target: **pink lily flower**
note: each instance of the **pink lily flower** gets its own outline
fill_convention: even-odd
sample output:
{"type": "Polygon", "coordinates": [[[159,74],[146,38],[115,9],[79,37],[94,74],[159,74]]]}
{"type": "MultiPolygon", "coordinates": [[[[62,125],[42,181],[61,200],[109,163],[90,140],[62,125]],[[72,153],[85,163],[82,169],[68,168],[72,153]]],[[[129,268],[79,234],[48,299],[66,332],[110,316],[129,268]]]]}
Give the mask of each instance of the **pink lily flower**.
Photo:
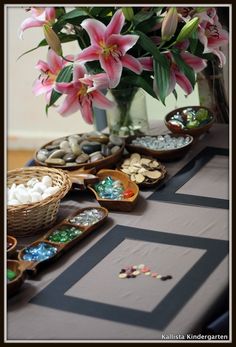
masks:
{"type": "Polygon", "coordinates": [[[212,53],[216,55],[219,59],[219,66],[222,67],[225,63],[226,59],[224,54],[223,53],[220,49],[220,47],[227,44],[228,42],[228,32],[225,30],[223,30],[216,14],[212,19],[213,19],[213,23],[210,21],[204,21],[199,25],[198,30],[198,35],[200,42],[203,44],[204,48],[204,52],[202,53],[212,53]]]}
{"type": "Polygon", "coordinates": [[[87,62],[97,60],[99,60],[101,66],[108,75],[110,81],[109,86],[111,88],[115,88],[119,83],[121,76],[123,67],[127,68],[139,75],[142,71],[142,67],[138,60],[132,56],[125,53],[135,45],[139,37],[136,35],[120,35],[120,32],[124,24],[125,19],[122,10],[117,10],[107,27],[99,21],[94,19],[87,19],[82,22],[81,25],[87,32],[90,38],[91,44],[92,45],[85,49],[75,58],[80,62],[87,62]]]}
{"type": "MultiPolygon", "coordinates": [[[[47,103],[50,101],[51,93],[53,89],[55,86],[55,82],[57,77],[59,73],[66,64],[67,63],[64,59],[60,57],[51,49],[49,49],[47,55],[47,62],[40,60],[38,62],[35,67],[41,72],[41,73],[38,79],[34,82],[33,89],[33,93],[37,96],[43,94],[45,94],[46,99],[47,103]]],[[[67,56],[68,59],[73,60],[73,56],[67,56]]]]}
{"type": "Polygon", "coordinates": [[[45,7],[47,8],[39,7],[31,7],[28,11],[30,12],[31,16],[30,18],[25,19],[22,23],[20,27],[20,38],[22,38],[24,30],[34,27],[41,27],[45,24],[52,25],[55,21],[56,16],[56,12],[54,7],[45,7]]]}
{"type": "Polygon", "coordinates": [[[56,83],[55,89],[61,93],[66,94],[65,100],[62,104],[57,110],[62,116],[66,116],[70,115],[80,109],[82,116],[87,123],[93,124],[93,112],[92,107],[93,103],[96,107],[103,109],[109,108],[115,105],[103,95],[99,90],[95,89],[98,86],[103,88],[106,87],[104,74],[98,74],[101,76],[88,76],[85,67],[81,65],[75,65],[73,72],[73,78],[72,82],[66,83],[56,83]]]}

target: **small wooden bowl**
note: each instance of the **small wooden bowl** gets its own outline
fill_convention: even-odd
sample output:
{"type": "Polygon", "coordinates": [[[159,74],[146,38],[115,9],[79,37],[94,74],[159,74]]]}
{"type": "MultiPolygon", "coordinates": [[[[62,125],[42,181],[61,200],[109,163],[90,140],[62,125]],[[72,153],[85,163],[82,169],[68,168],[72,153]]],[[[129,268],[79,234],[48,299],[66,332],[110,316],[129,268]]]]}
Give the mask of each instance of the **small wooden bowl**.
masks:
{"type": "Polygon", "coordinates": [[[60,252],[63,247],[61,244],[56,244],[52,242],[42,239],[40,239],[34,242],[20,250],[18,254],[18,259],[21,263],[22,261],[22,265],[26,271],[31,273],[36,274],[38,270],[42,268],[55,260],[59,257],[60,253],[60,252]],[[57,249],[57,253],[53,256],[47,259],[39,261],[28,261],[23,259],[23,256],[27,248],[37,246],[37,245],[42,242],[49,244],[53,247],[56,247],[57,249]]]}
{"type": "MultiPolygon", "coordinates": [[[[112,167],[121,159],[125,146],[125,142],[123,139],[123,143],[119,150],[115,153],[102,159],[95,161],[96,162],[78,164],[74,165],[62,165],[48,164],[37,159],[37,155],[38,151],[46,147],[47,146],[52,144],[55,140],[59,140],[63,138],[59,138],[51,141],[47,143],[42,146],[35,152],[34,156],[34,160],[36,164],[36,165],[50,167],[54,167],[59,169],[74,170],[80,169],[84,169],[84,170],[92,168],[96,168],[96,170],[99,170],[103,168],[108,168],[112,167]]],[[[92,140],[97,140],[97,137],[90,137],[91,142],[92,140]]],[[[106,143],[108,141],[104,140],[99,141],[102,143],[106,143]]],[[[77,134],[80,135],[82,134],[77,134]]]]}
{"type": "MultiPolygon", "coordinates": [[[[166,169],[164,165],[161,164],[155,169],[161,172],[161,175],[158,179],[154,179],[150,182],[146,181],[146,182],[139,183],[135,182],[140,188],[149,188],[153,187],[157,185],[166,177],[167,173],[166,169]]],[[[122,172],[124,172],[120,169],[122,169],[122,165],[125,160],[130,158],[130,156],[126,156],[124,160],[121,161],[117,167],[117,171],[118,170],[122,172]]],[[[155,159],[152,157],[141,155],[141,158],[149,159],[154,161],[155,159]]],[[[130,180],[131,175],[127,174],[130,180]]]]}
{"type": "Polygon", "coordinates": [[[25,280],[26,276],[24,271],[24,267],[22,267],[22,265],[20,261],[14,260],[7,260],[7,268],[16,273],[16,277],[11,281],[10,280],[7,284],[7,293],[8,297],[10,297],[18,291],[22,285],[25,280]]]}
{"type": "MultiPolygon", "coordinates": [[[[190,141],[185,145],[179,148],[174,149],[160,150],[155,150],[135,145],[132,144],[132,140],[143,136],[131,136],[126,139],[126,149],[131,153],[138,153],[155,158],[159,159],[161,161],[170,161],[179,159],[185,156],[185,155],[193,144],[193,138],[191,135],[187,134],[173,134],[171,133],[167,135],[169,135],[176,138],[181,137],[185,137],[183,138],[189,137],[190,141]]],[[[156,136],[150,136],[152,137],[156,137],[159,135],[154,135],[156,136]]]]}
{"type": "Polygon", "coordinates": [[[8,249],[7,247],[7,257],[10,257],[14,255],[16,249],[17,243],[17,239],[15,237],[8,235],[7,236],[7,245],[9,242],[12,246],[11,245],[8,249]]]}
{"type": "Polygon", "coordinates": [[[124,189],[131,189],[134,193],[135,194],[131,197],[126,199],[117,200],[107,199],[103,199],[98,195],[96,191],[93,187],[92,185],[88,185],[88,188],[94,193],[96,198],[100,205],[110,210],[127,211],[131,211],[134,207],[137,201],[139,190],[139,188],[134,182],[130,181],[128,176],[122,172],[121,171],[104,169],[98,172],[97,175],[98,176],[100,181],[109,176],[113,178],[115,180],[119,180],[123,183],[124,189]]]}
{"type": "Polygon", "coordinates": [[[165,124],[168,129],[173,133],[180,134],[188,134],[194,137],[198,137],[209,130],[212,126],[215,121],[215,117],[213,114],[211,110],[206,107],[200,106],[187,106],[189,107],[184,107],[178,108],[168,113],[165,117],[165,124]],[[208,111],[209,115],[211,116],[211,120],[208,123],[196,128],[189,129],[185,128],[184,129],[178,128],[169,123],[169,121],[173,116],[179,112],[180,113],[186,109],[191,108],[196,111],[200,109],[204,109],[208,111]]]}

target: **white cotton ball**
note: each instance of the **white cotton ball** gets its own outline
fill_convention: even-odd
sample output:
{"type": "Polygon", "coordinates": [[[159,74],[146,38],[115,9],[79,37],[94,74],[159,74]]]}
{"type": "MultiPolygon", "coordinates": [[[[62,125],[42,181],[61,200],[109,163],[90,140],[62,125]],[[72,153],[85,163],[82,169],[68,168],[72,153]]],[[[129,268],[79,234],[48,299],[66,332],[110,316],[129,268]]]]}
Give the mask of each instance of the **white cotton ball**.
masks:
{"type": "Polygon", "coordinates": [[[29,193],[24,189],[20,188],[22,189],[17,189],[15,193],[15,195],[18,201],[23,204],[30,203],[31,201],[29,193]]]}
{"type": "Polygon", "coordinates": [[[56,193],[59,189],[59,187],[58,186],[55,186],[47,188],[44,192],[45,194],[52,195],[56,193]]]}
{"type": "Polygon", "coordinates": [[[46,185],[41,182],[39,182],[35,184],[32,190],[38,192],[42,194],[47,189],[46,185]]]}
{"type": "Polygon", "coordinates": [[[50,195],[51,197],[51,194],[45,193],[44,194],[43,192],[42,197],[43,200],[49,197],[50,195]]]}
{"type": "Polygon", "coordinates": [[[42,182],[47,188],[52,186],[52,178],[50,176],[46,175],[47,176],[43,176],[42,181],[42,182]]]}
{"type": "Polygon", "coordinates": [[[31,202],[33,203],[38,202],[42,200],[42,197],[40,193],[38,192],[31,192],[30,194],[31,198],[31,202]]]}
{"type": "Polygon", "coordinates": [[[18,200],[14,199],[8,201],[8,205],[19,205],[20,203],[18,200]]]}
{"type": "Polygon", "coordinates": [[[16,184],[14,182],[10,188],[12,190],[14,190],[16,188],[16,184]]]}
{"type": "Polygon", "coordinates": [[[8,195],[8,200],[12,200],[16,199],[15,192],[16,192],[16,188],[14,187],[13,187],[9,189],[8,192],[7,197],[8,195]]]}
{"type": "Polygon", "coordinates": [[[35,184],[39,182],[39,180],[35,177],[34,177],[31,179],[26,183],[28,187],[32,188],[35,184]]]}

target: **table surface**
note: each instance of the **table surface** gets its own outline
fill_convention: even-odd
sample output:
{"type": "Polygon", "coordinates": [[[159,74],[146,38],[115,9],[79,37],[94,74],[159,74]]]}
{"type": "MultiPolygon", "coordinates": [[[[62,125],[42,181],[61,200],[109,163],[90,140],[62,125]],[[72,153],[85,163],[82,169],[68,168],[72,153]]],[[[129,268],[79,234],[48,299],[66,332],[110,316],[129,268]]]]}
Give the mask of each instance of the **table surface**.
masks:
{"type": "MultiPolygon", "coordinates": [[[[224,124],[214,124],[210,131],[195,142],[185,157],[178,161],[165,163],[168,174],[163,191],[158,196],[158,189],[141,190],[136,207],[130,212],[109,211],[108,221],[35,276],[27,279],[18,293],[7,301],[7,341],[35,340],[112,341],[154,341],[162,339],[164,334],[168,338],[178,335],[180,339],[187,334],[200,332],[209,313],[214,311],[219,299],[229,284],[229,243],[230,237],[228,200],[229,196],[229,159],[223,150],[228,148],[229,128],[224,124]],[[129,264],[143,263],[151,266],[153,271],[172,275],[172,279],[164,282],[143,276],[139,276],[135,279],[120,280],[116,271],[129,264]],[[197,162],[194,158],[207,147],[218,149],[210,159],[181,186],[170,192],[167,188],[171,186],[182,168],[182,178],[190,164],[192,171],[197,162]]],[[[90,206],[99,206],[91,192],[74,190],[62,200],[57,221],[59,222],[74,210],[90,206]]],[[[153,135],[167,132],[164,124],[156,123],[152,130],[153,135]]],[[[19,248],[42,236],[40,234],[26,239],[19,239],[19,248]]]]}

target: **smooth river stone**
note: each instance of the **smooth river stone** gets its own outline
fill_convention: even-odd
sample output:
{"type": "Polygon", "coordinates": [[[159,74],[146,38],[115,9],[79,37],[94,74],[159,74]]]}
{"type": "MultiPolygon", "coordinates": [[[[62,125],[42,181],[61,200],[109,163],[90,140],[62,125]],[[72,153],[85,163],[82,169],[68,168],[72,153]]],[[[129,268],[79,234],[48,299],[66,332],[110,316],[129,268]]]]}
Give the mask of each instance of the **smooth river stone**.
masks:
{"type": "Polygon", "coordinates": [[[76,144],[80,143],[81,139],[81,136],[74,134],[76,135],[72,135],[68,137],[68,140],[70,144],[72,143],[76,143],[76,144]]]}
{"type": "Polygon", "coordinates": [[[81,150],[84,144],[88,144],[91,143],[87,140],[83,140],[84,141],[81,141],[80,145],[79,143],[81,150]]]}
{"type": "Polygon", "coordinates": [[[101,150],[101,143],[95,142],[89,142],[88,144],[84,144],[82,148],[82,149],[85,153],[90,154],[101,150]]]}
{"type": "Polygon", "coordinates": [[[59,138],[61,139],[54,140],[51,144],[51,145],[55,145],[60,146],[60,143],[66,139],[64,138],[59,138]]]}
{"type": "Polygon", "coordinates": [[[75,143],[71,143],[71,149],[74,155],[76,156],[80,155],[82,151],[79,145],[75,143]]]}
{"type": "Polygon", "coordinates": [[[89,160],[89,156],[87,154],[83,153],[77,157],[75,161],[77,162],[75,163],[81,164],[87,162],[89,160]]]}
{"type": "Polygon", "coordinates": [[[65,161],[63,159],[57,158],[49,158],[44,162],[48,164],[59,165],[65,165],[65,161]]]}
{"type": "Polygon", "coordinates": [[[110,149],[115,146],[112,142],[108,142],[107,147],[110,149]]]}
{"type": "Polygon", "coordinates": [[[42,150],[39,150],[36,157],[38,158],[36,159],[40,161],[43,162],[47,159],[49,155],[49,151],[45,149],[40,149],[42,150]]]}
{"type": "Polygon", "coordinates": [[[74,162],[76,158],[76,156],[72,153],[68,153],[64,155],[63,160],[65,160],[65,162],[74,162]]]}
{"type": "Polygon", "coordinates": [[[109,136],[110,143],[111,141],[114,145],[121,146],[123,143],[123,141],[119,136],[112,134],[109,136]]]}
{"type": "Polygon", "coordinates": [[[111,153],[114,154],[121,149],[120,148],[119,146],[115,146],[111,149],[111,153]]]}
{"type": "Polygon", "coordinates": [[[91,162],[95,162],[99,160],[103,159],[103,157],[101,153],[99,152],[94,152],[96,153],[92,153],[90,156],[90,160],[91,162]]]}
{"type": "Polygon", "coordinates": [[[111,151],[106,145],[102,145],[101,150],[101,154],[105,157],[109,156],[110,154],[111,156],[111,151]]]}
{"type": "Polygon", "coordinates": [[[68,141],[66,140],[62,141],[60,144],[60,148],[66,152],[68,152],[69,149],[71,151],[70,145],[68,141]]]}
{"type": "Polygon", "coordinates": [[[53,144],[45,146],[45,149],[50,150],[48,151],[59,149],[59,145],[51,145],[53,144]]]}
{"type": "Polygon", "coordinates": [[[61,158],[65,155],[65,151],[60,149],[53,151],[48,158],[48,159],[61,158]]]}
{"type": "Polygon", "coordinates": [[[108,136],[102,134],[100,135],[93,134],[95,135],[90,135],[88,138],[89,141],[97,142],[105,144],[109,142],[109,140],[108,136]]]}

